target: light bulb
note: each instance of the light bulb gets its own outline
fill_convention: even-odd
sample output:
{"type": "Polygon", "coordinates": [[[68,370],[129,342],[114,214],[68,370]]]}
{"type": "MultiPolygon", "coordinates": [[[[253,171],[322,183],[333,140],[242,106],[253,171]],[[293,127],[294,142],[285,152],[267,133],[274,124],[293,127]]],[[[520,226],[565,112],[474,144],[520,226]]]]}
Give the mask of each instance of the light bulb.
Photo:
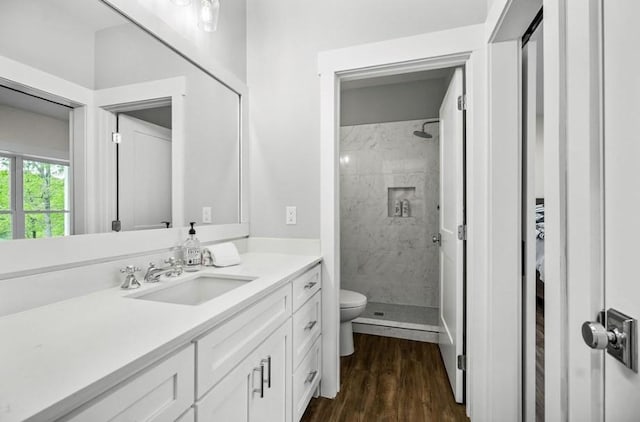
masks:
{"type": "Polygon", "coordinates": [[[203,30],[207,32],[211,32],[216,31],[218,23],[219,14],[220,6],[219,0],[202,0],[201,4],[199,20],[199,27],[203,30]]]}
{"type": "Polygon", "coordinates": [[[187,6],[191,4],[191,0],[171,0],[171,2],[179,6],[187,6]]]}

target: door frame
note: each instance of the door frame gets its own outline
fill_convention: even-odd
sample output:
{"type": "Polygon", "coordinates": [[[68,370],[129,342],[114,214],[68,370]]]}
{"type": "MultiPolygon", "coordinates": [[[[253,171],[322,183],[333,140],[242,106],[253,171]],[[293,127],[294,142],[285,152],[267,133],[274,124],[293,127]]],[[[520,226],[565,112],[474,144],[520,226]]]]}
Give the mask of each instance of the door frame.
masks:
{"type": "MultiPolygon", "coordinates": [[[[466,115],[467,157],[467,186],[475,186],[484,180],[482,176],[474,180],[475,173],[486,170],[479,157],[483,157],[485,143],[483,103],[484,97],[484,50],[483,45],[484,25],[474,25],[454,29],[319,53],[319,63],[321,103],[321,240],[323,281],[322,300],[323,330],[322,376],[321,395],[332,398],[340,391],[339,332],[340,248],[339,185],[339,131],[340,83],[349,80],[447,67],[464,66],[466,71],[467,111],[466,115]]],[[[470,361],[465,394],[468,415],[483,406],[484,380],[482,361],[486,358],[483,354],[481,329],[483,317],[477,318],[486,308],[481,302],[485,297],[484,284],[486,280],[483,269],[467,259],[468,273],[476,275],[468,291],[467,314],[469,318],[467,342],[468,359],[477,359],[475,366],[470,361]]],[[[486,239],[481,232],[486,225],[479,221],[486,215],[483,202],[476,203],[474,196],[467,198],[468,231],[467,246],[479,254],[484,253],[486,239]]]]}
{"type": "Polygon", "coordinates": [[[101,211],[95,222],[98,232],[111,231],[111,221],[115,219],[116,211],[116,176],[115,172],[116,164],[116,156],[115,149],[111,147],[111,133],[116,130],[116,113],[170,104],[172,108],[171,149],[172,162],[171,166],[172,223],[172,227],[181,227],[184,220],[184,188],[185,134],[185,113],[186,77],[176,77],[165,79],[122,86],[95,91],[95,104],[97,116],[97,137],[99,141],[100,153],[103,159],[98,170],[101,175],[100,197],[101,211]]]}
{"type": "MultiPolygon", "coordinates": [[[[603,305],[602,202],[602,83],[601,40],[601,0],[543,0],[544,14],[544,97],[545,119],[544,129],[545,147],[545,278],[549,281],[545,286],[545,420],[603,420],[603,403],[596,398],[603,397],[602,354],[591,352],[584,344],[580,334],[580,326],[583,321],[594,318],[603,305]]],[[[499,40],[501,30],[506,33],[518,21],[519,9],[528,2],[521,0],[496,0],[488,14],[487,23],[488,43],[499,40]]]]}

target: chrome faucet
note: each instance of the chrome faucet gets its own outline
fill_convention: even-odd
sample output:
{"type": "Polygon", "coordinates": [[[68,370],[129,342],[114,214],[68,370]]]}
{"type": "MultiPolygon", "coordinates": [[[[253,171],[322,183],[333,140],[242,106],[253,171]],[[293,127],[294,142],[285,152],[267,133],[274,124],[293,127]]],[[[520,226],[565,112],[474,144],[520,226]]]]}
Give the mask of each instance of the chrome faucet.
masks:
{"type": "Polygon", "coordinates": [[[126,267],[119,270],[121,273],[126,274],[125,278],[121,286],[122,289],[135,289],[141,286],[139,282],[136,278],[135,273],[136,271],[140,271],[140,268],[130,265],[126,267]]]}
{"type": "Polygon", "coordinates": [[[164,260],[164,262],[170,265],[162,268],[156,267],[153,262],[150,263],[144,278],[145,282],[153,283],[159,281],[160,276],[165,275],[172,277],[174,277],[182,274],[183,268],[181,261],[173,257],[164,260]]]}

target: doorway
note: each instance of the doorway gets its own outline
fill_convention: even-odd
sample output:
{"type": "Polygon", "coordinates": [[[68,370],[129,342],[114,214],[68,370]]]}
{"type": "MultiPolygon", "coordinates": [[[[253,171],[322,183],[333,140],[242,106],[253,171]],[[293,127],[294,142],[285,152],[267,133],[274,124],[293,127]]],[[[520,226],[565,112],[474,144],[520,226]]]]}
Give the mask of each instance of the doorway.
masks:
{"type": "Polygon", "coordinates": [[[438,343],[443,364],[447,372],[455,400],[464,403],[465,297],[465,185],[464,162],[465,147],[464,66],[426,69],[422,71],[390,70],[381,78],[352,75],[341,84],[341,135],[339,141],[340,196],[338,201],[340,234],[341,289],[351,289],[366,295],[369,303],[362,316],[353,321],[356,332],[438,343]],[[420,94],[417,84],[430,87],[433,95],[415,99],[402,93],[420,94]],[[411,107],[412,102],[423,103],[418,114],[411,107]]]}
{"type": "Polygon", "coordinates": [[[119,229],[125,231],[170,228],[172,224],[171,211],[171,147],[172,140],[171,127],[171,105],[134,110],[117,114],[117,130],[119,137],[116,146],[116,170],[117,174],[116,187],[116,195],[117,203],[115,220],[119,222],[119,229]]]}
{"type": "Polygon", "coordinates": [[[522,193],[522,232],[523,250],[522,271],[523,317],[523,393],[524,401],[523,410],[526,421],[544,421],[544,384],[545,380],[544,361],[544,349],[545,251],[544,141],[544,55],[542,10],[540,10],[522,37],[522,193]]]}

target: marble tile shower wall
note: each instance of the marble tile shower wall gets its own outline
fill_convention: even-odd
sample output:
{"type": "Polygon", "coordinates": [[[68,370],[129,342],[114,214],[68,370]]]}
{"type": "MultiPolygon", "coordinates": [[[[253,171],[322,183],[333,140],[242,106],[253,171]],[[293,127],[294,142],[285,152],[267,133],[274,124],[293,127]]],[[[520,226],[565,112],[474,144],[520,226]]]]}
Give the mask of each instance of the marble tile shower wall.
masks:
{"type": "Polygon", "coordinates": [[[423,120],[341,127],[340,149],[341,277],[342,287],[364,293],[370,302],[376,302],[435,307],[439,306],[439,265],[438,246],[432,243],[431,237],[438,232],[439,218],[439,123],[427,124],[426,131],[433,135],[433,139],[425,139],[414,136],[413,131],[421,129],[423,120]],[[389,188],[410,188],[402,191],[410,202],[410,217],[389,217],[389,188]]]}

